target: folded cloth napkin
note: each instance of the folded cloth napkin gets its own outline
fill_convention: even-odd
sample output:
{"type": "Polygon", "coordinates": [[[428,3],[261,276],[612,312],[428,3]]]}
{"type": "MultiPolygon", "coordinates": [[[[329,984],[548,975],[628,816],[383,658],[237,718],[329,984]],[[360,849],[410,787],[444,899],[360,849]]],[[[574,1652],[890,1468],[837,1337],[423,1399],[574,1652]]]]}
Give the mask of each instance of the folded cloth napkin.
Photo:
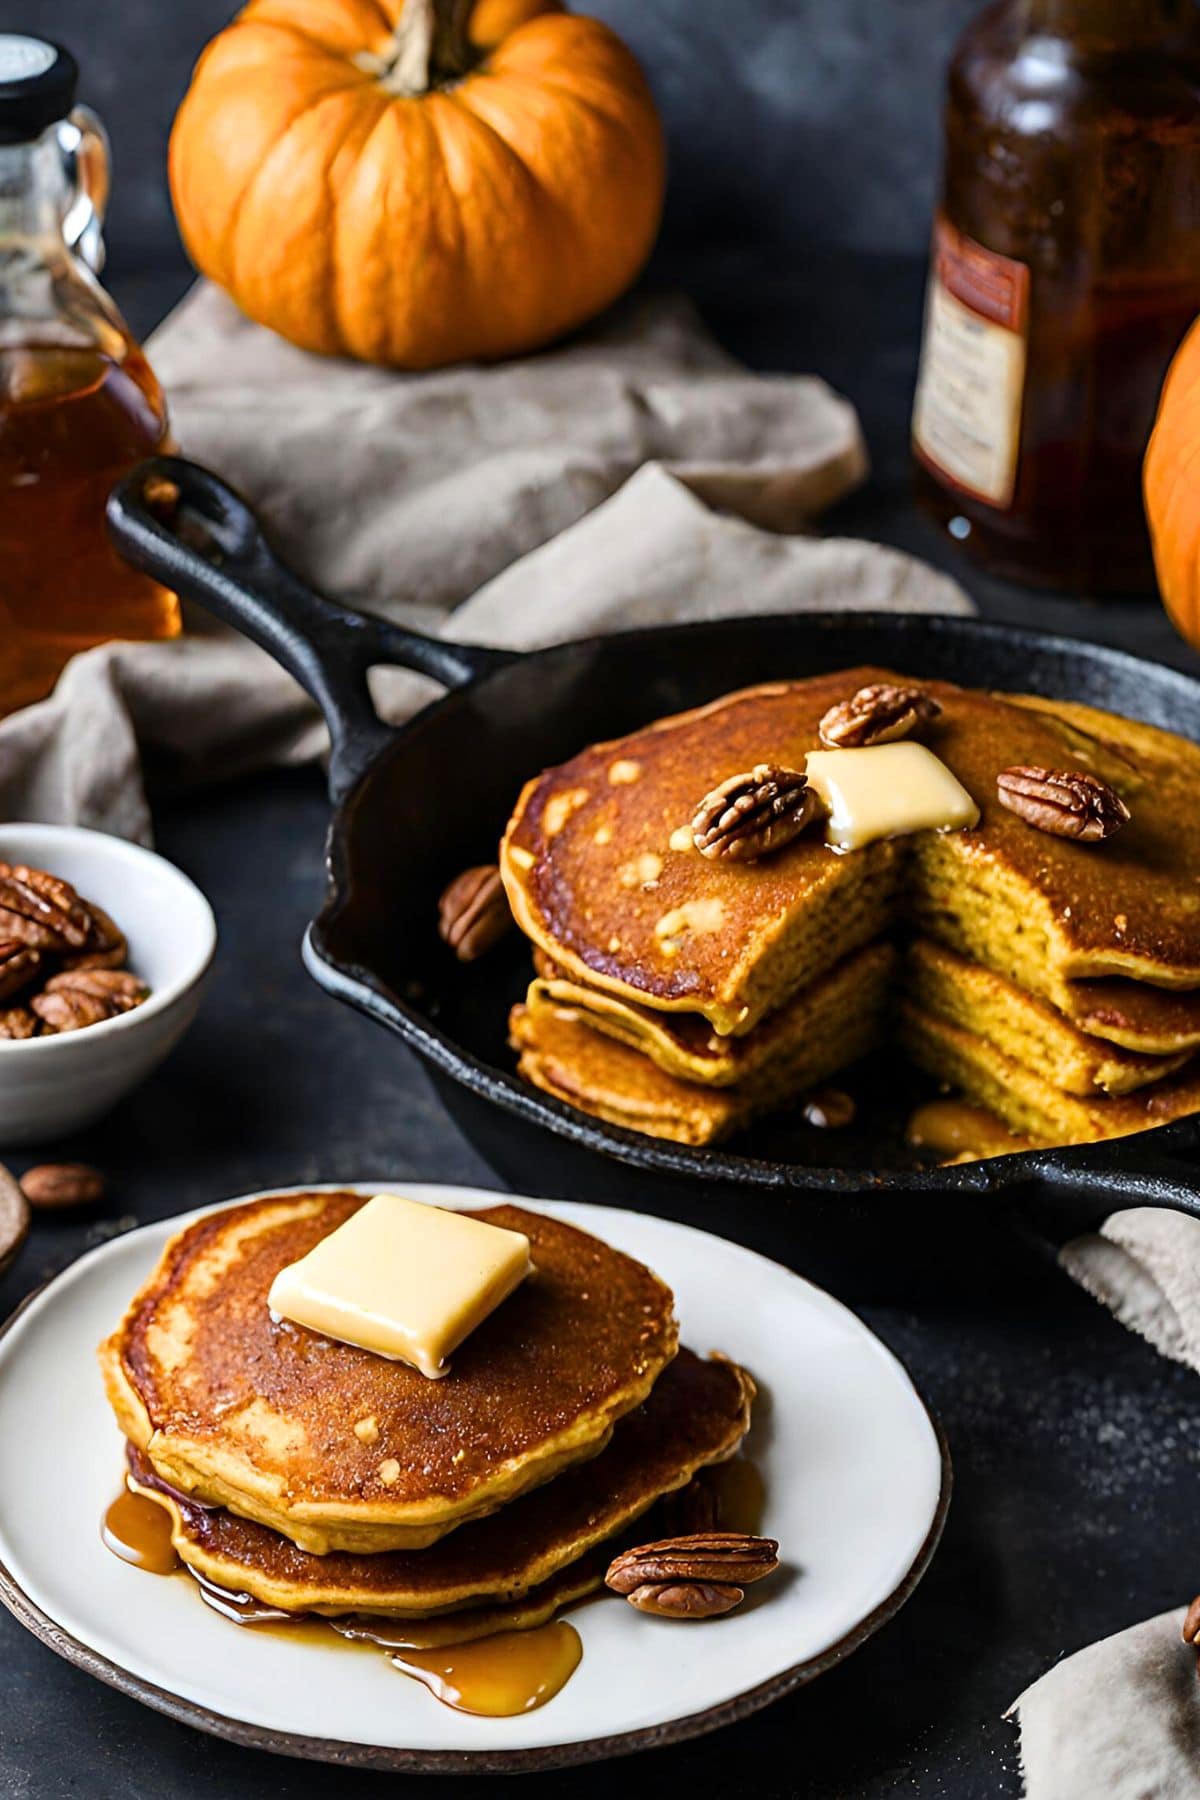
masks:
{"type": "Polygon", "coordinates": [[[1021,1751],[1027,1800],[1194,1800],[1200,1792],[1200,1694],[1195,1651],[1181,1640],[1183,1609],[1160,1615],[1096,1643],[1061,1662],[1021,1695],[1012,1708],[1021,1728],[1021,1751]]]}
{"type": "Polygon", "coordinates": [[[1098,1232],[1069,1241],[1060,1252],[1061,1266],[1130,1329],[1147,1339],[1159,1352],[1200,1372],[1200,1219],[1167,1208],[1146,1206],[1126,1208],[1110,1216],[1098,1232]]]}
{"type": "MultiPolygon", "coordinates": [[[[956,584],[912,559],[874,544],[793,536],[863,477],[867,463],[854,410],[817,378],[752,375],[718,348],[686,301],[632,300],[587,335],[536,357],[412,376],[309,356],[245,320],[219,291],[200,283],[152,338],[148,353],[167,391],[182,452],[216,468],[253,502],[292,564],[319,589],[427,632],[521,649],[629,625],[760,611],[884,608],[964,612],[971,606],[956,584]]],[[[185,637],[167,644],[107,644],[72,661],[51,698],[0,723],[0,806],[5,816],[82,822],[145,841],[150,833],[138,752],[163,776],[203,780],[320,755],[326,738],[311,702],[266,655],[226,628],[189,613],[185,637]]],[[[415,676],[381,679],[374,697],[388,718],[400,719],[431,691],[415,676]]]]}

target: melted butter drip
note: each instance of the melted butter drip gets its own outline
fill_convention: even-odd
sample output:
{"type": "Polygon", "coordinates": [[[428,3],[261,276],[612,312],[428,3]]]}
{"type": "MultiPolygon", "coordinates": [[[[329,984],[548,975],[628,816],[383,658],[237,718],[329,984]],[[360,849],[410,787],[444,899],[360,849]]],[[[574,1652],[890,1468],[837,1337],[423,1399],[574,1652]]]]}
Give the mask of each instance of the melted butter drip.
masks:
{"type": "Polygon", "coordinates": [[[910,1116],[906,1130],[907,1142],[914,1147],[928,1150],[943,1158],[982,1159],[1010,1153],[1027,1147],[1025,1141],[1009,1132],[1002,1122],[985,1109],[957,1099],[939,1099],[920,1106],[910,1116]]]}
{"type": "Polygon", "coordinates": [[[312,1641],[328,1646],[330,1640],[329,1621],[313,1614],[297,1614],[263,1603],[244,1593],[234,1593],[211,1582],[194,1570],[188,1568],[187,1573],[198,1585],[204,1602],[222,1617],[242,1627],[252,1627],[256,1635],[277,1637],[289,1642],[312,1641]]]}
{"type": "Polygon", "coordinates": [[[705,1472],[714,1496],[718,1529],[758,1535],[761,1528],[766,1496],[764,1479],[756,1463],[741,1457],[737,1457],[714,1466],[705,1472]]]}
{"type": "Polygon", "coordinates": [[[104,1543],[117,1557],[146,1572],[169,1575],[182,1570],[198,1586],[203,1601],[221,1616],[241,1627],[295,1641],[311,1640],[384,1651],[398,1669],[422,1683],[438,1700],[457,1711],[491,1717],[515,1716],[538,1709],[560,1692],[582,1660],[582,1641],[574,1626],[558,1619],[527,1630],[505,1630],[465,1642],[453,1639],[468,1626],[452,1617],[409,1621],[360,1615],[334,1619],[276,1608],[245,1593],[227,1590],[182,1563],[171,1541],[172,1517],[165,1505],[127,1485],[104,1513],[101,1530],[104,1543]]]}
{"type": "Polygon", "coordinates": [[[171,1540],[172,1519],[168,1511],[149,1497],[125,1488],[109,1506],[102,1521],[101,1536],[107,1548],[124,1561],[146,1572],[164,1575],[172,1574],[181,1564],[171,1540]]]}
{"type": "Polygon", "coordinates": [[[490,1717],[514,1716],[536,1710],[557,1695],[578,1666],[583,1652],[579,1633],[568,1622],[557,1620],[529,1630],[505,1632],[473,1642],[427,1650],[404,1649],[390,1658],[398,1669],[420,1681],[443,1703],[458,1711],[490,1717]]]}
{"type": "Polygon", "coordinates": [[[346,1645],[385,1650],[396,1668],[420,1681],[435,1697],[455,1710],[492,1717],[514,1716],[537,1709],[560,1691],[581,1661],[582,1645],[576,1628],[559,1620],[532,1629],[502,1632],[466,1643],[452,1641],[455,1624],[450,1618],[425,1621],[375,1620],[367,1616],[338,1620],[288,1613],[243,1594],[231,1593],[196,1575],[204,1601],[225,1618],[268,1635],[278,1634],[293,1641],[312,1636],[328,1644],[333,1633],[346,1645]]]}

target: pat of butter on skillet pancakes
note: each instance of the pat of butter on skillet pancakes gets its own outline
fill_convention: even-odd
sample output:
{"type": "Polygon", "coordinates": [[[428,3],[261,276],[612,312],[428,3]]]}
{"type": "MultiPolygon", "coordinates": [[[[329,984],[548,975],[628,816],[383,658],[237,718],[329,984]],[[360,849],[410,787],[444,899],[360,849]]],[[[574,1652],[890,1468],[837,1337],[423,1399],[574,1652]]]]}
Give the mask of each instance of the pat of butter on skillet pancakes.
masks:
{"type": "Polygon", "coordinates": [[[377,1195],[299,1260],[278,1271],[267,1298],[272,1315],[391,1360],[402,1360],[432,1379],[448,1373],[447,1358],[531,1273],[530,1241],[524,1234],[494,1226],[460,1214],[392,1195],[377,1195]]]}
{"type": "Polygon", "coordinates": [[[939,830],[973,827],[980,818],[979,807],[947,766],[926,746],[909,741],[871,746],[812,752],[806,758],[806,777],[828,812],[824,841],[837,851],[852,851],[880,839],[897,837],[928,829],[939,830]]]}

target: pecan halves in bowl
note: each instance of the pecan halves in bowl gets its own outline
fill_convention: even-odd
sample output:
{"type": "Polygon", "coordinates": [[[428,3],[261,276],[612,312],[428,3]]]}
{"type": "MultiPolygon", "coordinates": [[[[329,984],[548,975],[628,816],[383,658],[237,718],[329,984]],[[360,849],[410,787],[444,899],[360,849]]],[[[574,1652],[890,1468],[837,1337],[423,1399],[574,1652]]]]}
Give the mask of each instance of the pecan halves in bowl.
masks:
{"type": "Polygon", "coordinates": [[[149,991],[145,984],[126,970],[100,968],[63,971],[50,979],[43,990],[32,997],[28,1004],[47,1030],[60,1033],[87,1027],[118,1016],[138,1006],[148,997],[149,991]]]}
{"type": "Polygon", "coordinates": [[[919,687],[878,682],[861,688],[848,699],[830,708],[821,719],[818,728],[820,740],[828,748],[862,748],[893,741],[912,735],[938,717],[942,710],[939,702],[919,687]]]}
{"type": "Polygon", "coordinates": [[[997,775],[997,795],[1000,803],[1032,827],[1052,835],[1082,842],[1097,842],[1109,838],[1131,818],[1129,810],[1111,785],[1089,772],[1076,770],[1054,770],[1036,766],[1013,766],[997,775]]]}
{"type": "Polygon", "coordinates": [[[732,776],[704,797],[693,818],[691,828],[694,845],[704,857],[734,861],[752,861],[779,850],[798,836],[821,815],[820,801],[803,773],[771,764],[759,764],[749,771],[732,776]]]}
{"type": "Polygon", "coordinates": [[[90,929],[88,941],[82,950],[61,957],[61,967],[66,970],[81,970],[124,967],[127,955],[127,941],[120,929],[107,913],[93,902],[84,900],[82,904],[89,917],[90,929]]]}
{"type": "Polygon", "coordinates": [[[39,1033],[39,1022],[33,1013],[24,1005],[8,1008],[0,1007],[0,1040],[18,1041],[30,1039],[39,1033]]]}
{"type": "Polygon", "coordinates": [[[610,1563],[605,1579],[608,1587],[628,1600],[636,1609],[666,1618],[695,1619],[717,1616],[731,1610],[743,1599],[745,1587],[773,1572],[778,1566],[778,1542],[746,1533],[710,1531],[648,1543],[623,1552],[610,1563]]]}
{"type": "Polygon", "coordinates": [[[8,1000],[29,986],[40,974],[45,960],[42,952],[23,942],[9,941],[0,941],[0,1003],[8,1000]]]}
{"type": "Polygon", "coordinates": [[[88,942],[92,928],[91,917],[71,884],[46,872],[25,865],[0,862],[0,940],[15,940],[39,949],[62,951],[82,949],[88,942]]]}
{"type": "Polygon", "coordinates": [[[483,955],[505,936],[514,923],[498,869],[495,865],[482,865],[466,869],[449,883],[441,895],[439,905],[439,934],[461,962],[470,962],[483,955]]]}

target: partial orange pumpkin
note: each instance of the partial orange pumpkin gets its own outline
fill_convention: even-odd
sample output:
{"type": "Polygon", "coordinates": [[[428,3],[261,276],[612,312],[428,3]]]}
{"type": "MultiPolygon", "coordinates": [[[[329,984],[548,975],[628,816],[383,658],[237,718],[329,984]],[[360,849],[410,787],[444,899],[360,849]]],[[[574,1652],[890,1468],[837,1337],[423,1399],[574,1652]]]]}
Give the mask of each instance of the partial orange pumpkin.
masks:
{"type": "Polygon", "coordinates": [[[1169,367],[1144,464],[1144,497],[1157,575],[1163,601],[1176,629],[1195,646],[1200,647],[1200,319],[1190,329],[1169,367]]]}
{"type": "Polygon", "coordinates": [[[171,133],[170,176],[176,215],[187,250],[200,271],[227,290],[245,314],[308,350],[416,369],[522,352],[552,341],[616,300],[641,268],[657,233],[665,182],[661,124],[639,64],[603,23],[566,13],[550,0],[253,0],[202,55],[171,133]]]}

